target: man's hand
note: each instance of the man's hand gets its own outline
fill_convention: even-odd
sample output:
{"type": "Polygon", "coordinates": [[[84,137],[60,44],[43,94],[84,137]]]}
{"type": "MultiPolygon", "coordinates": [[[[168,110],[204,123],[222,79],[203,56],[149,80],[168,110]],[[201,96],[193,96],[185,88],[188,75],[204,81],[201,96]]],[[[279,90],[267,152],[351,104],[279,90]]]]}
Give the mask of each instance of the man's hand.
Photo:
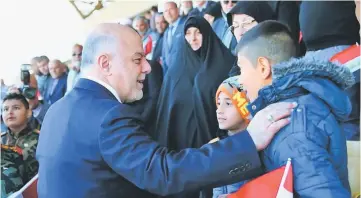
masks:
{"type": "Polygon", "coordinates": [[[297,105],[297,103],[279,102],[280,103],[275,103],[268,106],[262,110],[257,113],[251,121],[247,128],[247,132],[248,131],[256,146],[257,150],[262,150],[267,147],[273,137],[279,130],[290,122],[288,117],[297,105]]]}

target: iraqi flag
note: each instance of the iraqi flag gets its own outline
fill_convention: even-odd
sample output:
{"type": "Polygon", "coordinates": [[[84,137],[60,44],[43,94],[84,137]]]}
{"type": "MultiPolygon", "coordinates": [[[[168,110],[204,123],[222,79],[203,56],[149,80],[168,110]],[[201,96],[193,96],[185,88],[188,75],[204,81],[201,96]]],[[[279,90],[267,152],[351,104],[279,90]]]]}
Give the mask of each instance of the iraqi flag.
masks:
{"type": "Polygon", "coordinates": [[[252,180],[244,185],[236,192],[227,196],[227,198],[293,198],[293,175],[292,168],[291,159],[289,159],[286,165],[279,168],[257,178],[252,180]]]}
{"type": "Polygon", "coordinates": [[[355,77],[356,82],[360,82],[360,65],[361,61],[360,56],[360,46],[357,44],[348,48],[333,56],[330,60],[332,62],[337,62],[350,69],[350,70],[353,74],[355,77]]]}

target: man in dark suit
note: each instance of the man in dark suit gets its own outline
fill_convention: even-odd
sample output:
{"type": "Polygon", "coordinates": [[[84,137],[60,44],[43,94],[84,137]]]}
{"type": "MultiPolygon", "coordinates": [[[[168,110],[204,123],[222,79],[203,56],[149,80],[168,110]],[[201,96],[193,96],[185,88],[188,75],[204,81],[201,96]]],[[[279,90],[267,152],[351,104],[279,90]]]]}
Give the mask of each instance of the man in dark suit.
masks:
{"type": "Polygon", "coordinates": [[[157,41],[156,46],[155,46],[153,55],[152,60],[154,60],[160,63],[161,63],[160,59],[162,55],[163,42],[164,38],[164,33],[168,26],[168,24],[164,18],[163,14],[158,13],[156,14],[155,15],[155,22],[157,33],[159,34],[159,38],[157,41]]]}
{"type": "Polygon", "coordinates": [[[194,5],[192,10],[190,11],[188,15],[190,16],[191,15],[195,15],[202,16],[203,18],[206,9],[207,7],[212,6],[217,3],[213,1],[203,0],[197,0],[193,2],[194,5]]]}
{"type": "Polygon", "coordinates": [[[49,74],[50,72],[52,78],[49,82],[49,86],[46,89],[45,95],[44,97],[44,101],[51,105],[64,96],[66,92],[67,88],[67,75],[65,71],[65,65],[58,60],[54,60],[49,63],[49,74]]]}
{"type": "Polygon", "coordinates": [[[213,30],[222,41],[225,46],[232,51],[234,50],[237,44],[237,40],[236,39],[231,31],[227,22],[227,14],[234,6],[237,2],[238,1],[225,0],[227,1],[223,0],[220,2],[221,8],[221,16],[215,19],[214,23],[212,25],[213,30]]]}
{"type": "Polygon", "coordinates": [[[185,21],[185,17],[180,17],[179,12],[179,10],[176,3],[174,2],[167,2],[165,3],[164,4],[164,12],[163,12],[165,20],[167,21],[169,25],[167,29],[164,34],[162,54],[161,61],[163,68],[163,74],[165,75],[169,67],[171,67],[170,63],[172,58],[177,49],[178,43],[182,38],[183,25],[185,21]]]}
{"type": "Polygon", "coordinates": [[[155,142],[146,133],[141,115],[133,111],[134,106],[127,103],[139,100],[143,97],[143,82],[150,71],[150,67],[144,55],[141,39],[137,32],[128,27],[115,24],[100,24],[89,36],[85,42],[81,67],[82,76],[71,92],[50,107],[45,117],[40,135],[37,151],[37,156],[40,166],[39,171],[38,194],[40,198],[97,198],[130,197],[134,198],[152,197],[148,192],[160,195],[166,195],[178,193],[182,191],[199,189],[206,186],[212,187],[227,184],[259,175],[261,166],[258,152],[266,147],[275,133],[289,122],[287,117],[296,105],[289,103],[280,103],[258,113],[252,121],[246,131],[212,144],[208,144],[198,149],[187,149],[180,151],[171,151],[155,142]]]}

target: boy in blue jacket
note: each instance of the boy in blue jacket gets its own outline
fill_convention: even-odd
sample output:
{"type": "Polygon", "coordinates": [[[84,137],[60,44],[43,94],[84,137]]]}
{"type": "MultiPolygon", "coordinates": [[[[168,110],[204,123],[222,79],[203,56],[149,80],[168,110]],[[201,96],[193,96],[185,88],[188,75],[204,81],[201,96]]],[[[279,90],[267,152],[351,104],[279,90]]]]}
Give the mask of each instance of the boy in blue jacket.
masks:
{"type": "MultiPolygon", "coordinates": [[[[237,46],[238,64],[241,70],[239,81],[243,86],[251,103],[249,104],[248,109],[252,115],[269,105],[276,102],[286,101],[298,103],[298,108],[292,113],[290,125],[282,128],[266,149],[260,153],[262,161],[267,172],[286,164],[288,158],[292,159],[294,182],[294,197],[310,197],[347,198],[351,197],[348,177],[346,139],[345,135],[339,123],[348,118],[352,108],[350,101],[344,90],[354,84],[353,74],[345,67],[330,62],[313,60],[306,57],[298,59],[291,58],[296,55],[295,41],[293,41],[289,29],[281,23],[274,21],[264,21],[243,35],[237,46]]],[[[271,113],[268,117],[269,122],[275,122],[271,113]]]]}

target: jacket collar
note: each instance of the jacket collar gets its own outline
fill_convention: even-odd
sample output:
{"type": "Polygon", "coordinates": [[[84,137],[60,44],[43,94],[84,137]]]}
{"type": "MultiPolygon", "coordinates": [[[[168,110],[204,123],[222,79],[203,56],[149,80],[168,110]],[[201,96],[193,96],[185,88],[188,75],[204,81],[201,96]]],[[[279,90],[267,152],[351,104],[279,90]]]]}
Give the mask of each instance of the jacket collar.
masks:
{"type": "Polygon", "coordinates": [[[258,98],[247,106],[248,109],[253,116],[260,110],[273,103],[296,97],[310,93],[319,98],[328,105],[336,117],[341,120],[348,116],[351,110],[351,104],[344,90],[352,86],[354,82],[354,78],[351,72],[347,68],[332,62],[320,61],[307,58],[303,58],[299,59],[295,59],[272,66],[272,76],[273,80],[272,84],[261,89],[258,94],[258,98]]]}
{"type": "Polygon", "coordinates": [[[90,79],[84,78],[80,78],[77,82],[74,88],[86,89],[87,90],[92,91],[97,93],[97,95],[120,101],[116,98],[116,95],[114,94],[108,89],[104,86],[97,82],[90,79]]]}

